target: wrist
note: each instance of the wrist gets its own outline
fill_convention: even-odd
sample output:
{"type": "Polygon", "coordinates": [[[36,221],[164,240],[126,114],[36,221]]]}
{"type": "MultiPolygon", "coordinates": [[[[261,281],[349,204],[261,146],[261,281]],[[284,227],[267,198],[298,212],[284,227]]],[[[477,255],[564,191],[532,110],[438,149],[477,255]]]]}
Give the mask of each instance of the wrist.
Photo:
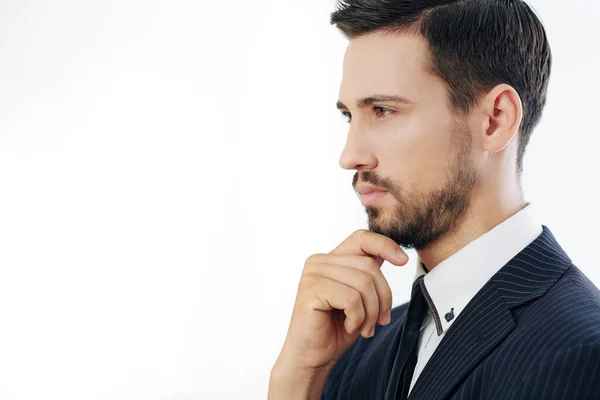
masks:
{"type": "Polygon", "coordinates": [[[318,400],[320,399],[328,377],[333,367],[333,365],[317,369],[306,369],[295,366],[291,364],[286,364],[278,360],[271,371],[269,386],[269,395],[268,400],[278,400],[282,399],[291,400],[318,400]]]}

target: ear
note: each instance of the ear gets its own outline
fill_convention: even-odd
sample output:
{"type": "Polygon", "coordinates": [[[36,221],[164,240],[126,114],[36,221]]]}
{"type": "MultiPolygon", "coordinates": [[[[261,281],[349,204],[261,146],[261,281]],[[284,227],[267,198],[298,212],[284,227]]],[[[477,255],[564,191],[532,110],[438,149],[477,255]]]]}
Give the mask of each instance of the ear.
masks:
{"type": "Polygon", "coordinates": [[[483,104],[483,111],[486,118],[486,125],[485,136],[483,139],[483,145],[486,151],[493,153],[503,150],[512,140],[519,130],[522,118],[522,103],[520,97],[514,88],[506,84],[500,84],[490,91],[485,97],[483,104]]]}

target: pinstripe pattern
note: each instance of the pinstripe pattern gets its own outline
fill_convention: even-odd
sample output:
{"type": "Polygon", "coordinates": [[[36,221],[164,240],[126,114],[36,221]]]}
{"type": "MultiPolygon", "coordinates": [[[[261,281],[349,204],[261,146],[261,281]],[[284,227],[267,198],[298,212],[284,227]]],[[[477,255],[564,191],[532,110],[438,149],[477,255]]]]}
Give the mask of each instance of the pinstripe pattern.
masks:
{"type": "MultiPolygon", "coordinates": [[[[484,285],[456,319],[424,368],[409,396],[410,400],[463,399],[600,399],[600,292],[571,261],[547,227],[543,226],[543,233],[512,259],[484,285]]],[[[388,384],[399,378],[392,375],[394,359],[399,343],[401,330],[408,303],[392,309],[392,322],[387,326],[376,325],[375,336],[366,340],[361,335],[336,363],[326,383],[321,400],[394,400],[393,385],[388,384]]]]}

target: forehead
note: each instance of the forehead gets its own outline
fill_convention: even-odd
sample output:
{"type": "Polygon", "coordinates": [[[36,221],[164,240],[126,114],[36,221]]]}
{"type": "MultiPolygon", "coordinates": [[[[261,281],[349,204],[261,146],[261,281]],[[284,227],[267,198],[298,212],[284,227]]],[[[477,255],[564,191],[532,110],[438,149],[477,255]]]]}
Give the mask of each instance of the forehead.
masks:
{"type": "Polygon", "coordinates": [[[352,99],[376,93],[395,94],[415,99],[419,96],[419,93],[433,85],[440,85],[440,82],[425,70],[429,64],[429,55],[425,39],[421,36],[409,34],[384,35],[377,32],[355,38],[350,40],[343,61],[343,73],[340,94],[340,99],[352,99]]]}

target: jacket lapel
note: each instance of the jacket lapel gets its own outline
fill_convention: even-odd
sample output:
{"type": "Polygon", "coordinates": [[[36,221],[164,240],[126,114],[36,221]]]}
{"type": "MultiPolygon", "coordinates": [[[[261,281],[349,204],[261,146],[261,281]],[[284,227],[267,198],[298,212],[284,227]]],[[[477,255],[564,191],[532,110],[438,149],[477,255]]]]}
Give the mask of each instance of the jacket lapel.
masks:
{"type": "Polygon", "coordinates": [[[410,394],[408,399],[441,399],[446,397],[462,379],[470,373],[517,325],[510,309],[541,296],[553,285],[571,264],[571,260],[560,246],[549,229],[542,224],[543,231],[535,240],[518,254],[493,276],[466,306],[449,329],[423,370],[410,394]]]}

